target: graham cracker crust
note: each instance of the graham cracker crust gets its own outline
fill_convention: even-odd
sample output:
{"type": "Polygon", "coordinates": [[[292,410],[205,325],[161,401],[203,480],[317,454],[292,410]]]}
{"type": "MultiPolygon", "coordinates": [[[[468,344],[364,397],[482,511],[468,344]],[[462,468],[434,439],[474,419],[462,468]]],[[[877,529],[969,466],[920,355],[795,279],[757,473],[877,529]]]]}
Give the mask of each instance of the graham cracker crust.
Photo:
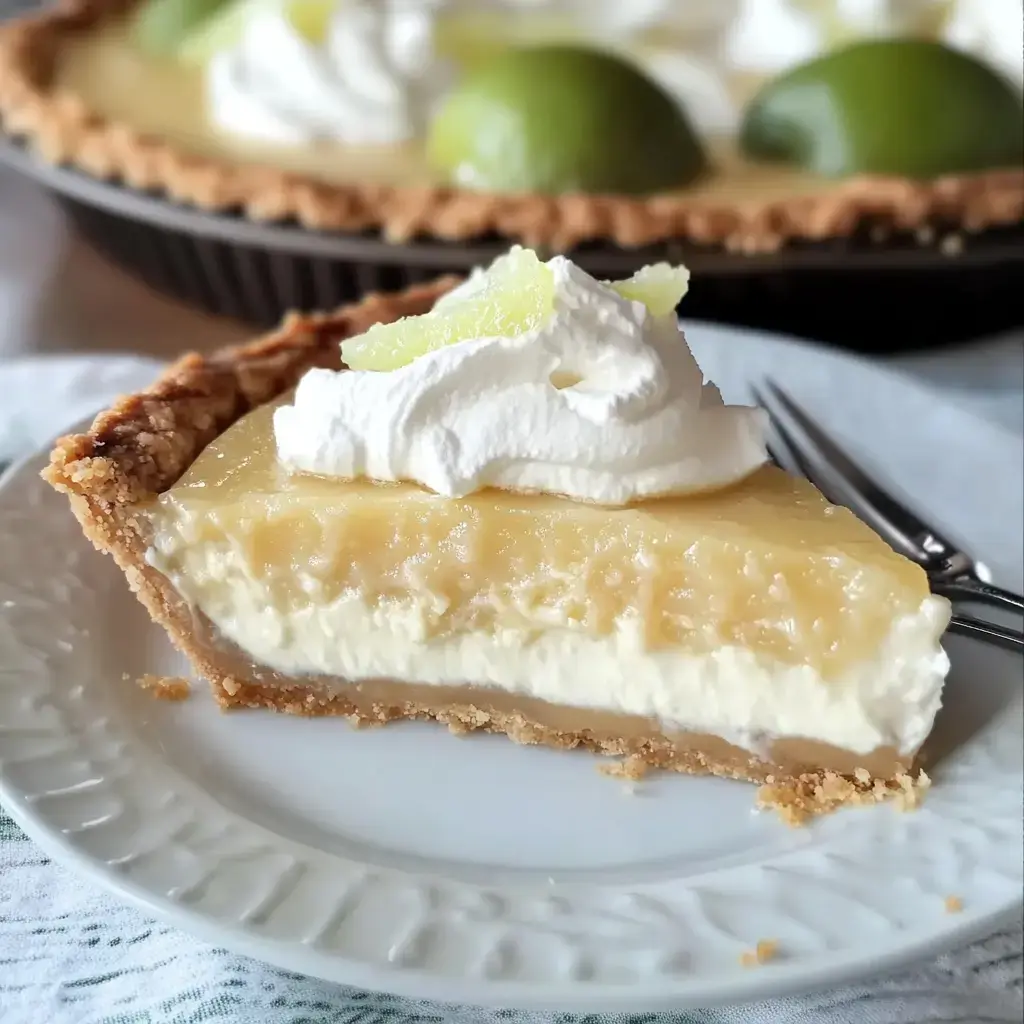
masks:
{"type": "Polygon", "coordinates": [[[434,704],[413,700],[395,704],[381,703],[359,704],[341,694],[324,697],[300,688],[286,692],[279,687],[240,682],[226,679],[212,689],[222,709],[259,708],[306,716],[343,716],[356,728],[380,726],[403,720],[435,721],[447,725],[450,732],[459,735],[480,731],[503,734],[520,745],[538,745],[561,750],[580,749],[607,756],[626,757],[649,768],[701,775],[711,774],[749,782],[762,783],[773,771],[783,773],[785,769],[763,763],[738,748],[730,747],[730,756],[712,757],[700,750],[681,750],[666,736],[654,732],[642,737],[606,736],[584,729],[559,729],[543,724],[527,712],[500,710],[486,703],[434,704]]]}
{"type": "Polygon", "coordinates": [[[876,232],[909,231],[943,221],[971,231],[1019,222],[1024,216],[1024,169],[1008,168],[922,180],[868,174],[844,179],[820,193],[740,202],[710,201],[676,193],[640,197],[588,194],[483,193],[442,186],[333,185],[307,176],[188,153],[122,123],[106,119],[77,96],[51,86],[63,41],[130,12],[138,0],[65,0],[56,7],[0,25],[0,121],[6,134],[26,140],[43,160],[53,164],[69,164],[97,178],[120,181],[133,189],[159,191],[174,200],[212,211],[242,210],[253,221],[296,221],[309,229],[354,232],[376,229],[387,239],[400,243],[418,237],[457,240],[495,236],[562,251],[584,242],[609,241],[628,249],[678,238],[749,253],[770,251],[793,239],[819,240],[848,237],[868,222],[876,232]]]}
{"type": "MultiPolygon", "coordinates": [[[[399,721],[422,720],[444,723],[457,736],[479,731],[501,734],[522,745],[537,745],[564,751],[579,749],[623,761],[598,766],[603,775],[635,782],[656,769],[694,775],[708,775],[757,784],[756,808],[774,811],[785,824],[798,828],[814,818],[845,807],[864,807],[892,801],[901,810],[912,810],[923,800],[931,781],[922,770],[914,777],[898,764],[880,762],[878,751],[864,761],[874,761],[886,774],[878,776],[861,767],[847,773],[802,769],[798,763],[770,763],[717,737],[692,737],[687,746],[654,728],[638,733],[625,725],[627,716],[602,716],[622,719],[621,733],[613,736],[601,728],[559,728],[541,720],[534,711],[541,702],[519,699],[522,706],[513,710],[495,707],[482,690],[478,699],[461,703],[447,702],[440,694],[437,700],[376,701],[356,700],[340,694],[322,695],[315,687],[264,685],[229,676],[213,680],[213,695],[223,710],[266,709],[302,716],[342,716],[355,728],[380,726],[399,721]]],[[[598,716],[583,710],[558,708],[560,712],[581,721],[598,716]]]]}

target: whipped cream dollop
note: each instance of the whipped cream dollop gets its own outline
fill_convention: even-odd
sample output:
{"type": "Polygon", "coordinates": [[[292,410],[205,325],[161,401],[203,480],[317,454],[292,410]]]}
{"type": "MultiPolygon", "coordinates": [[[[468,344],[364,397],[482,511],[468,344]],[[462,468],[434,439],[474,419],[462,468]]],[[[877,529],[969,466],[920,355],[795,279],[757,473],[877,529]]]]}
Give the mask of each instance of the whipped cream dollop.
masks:
{"type": "Polygon", "coordinates": [[[1024,36],[1024,2],[1020,0],[960,0],[955,6],[945,33],[946,42],[976,54],[986,59],[1020,88],[1024,86],[1024,52],[1021,47],[1024,36]]]}
{"type": "MultiPolygon", "coordinates": [[[[488,487],[562,495],[613,506],[651,497],[720,488],[749,474],[766,461],[763,413],[758,409],[725,405],[716,387],[706,383],[672,313],[655,317],[641,302],[627,300],[561,256],[547,263],[554,280],[554,308],[539,327],[511,337],[483,337],[442,347],[390,372],[310,370],[300,381],[292,404],[275,410],[274,430],[279,460],[290,469],[328,476],[416,482],[444,496],[461,496],[488,487]]],[[[450,294],[431,315],[439,315],[486,283],[484,274],[450,294]]]]}
{"type": "Polygon", "coordinates": [[[938,40],[971,53],[1020,83],[1024,77],[1024,58],[1021,51],[1024,16],[1023,0],[830,0],[824,3],[809,3],[804,0],[744,0],[726,36],[721,51],[723,61],[737,68],[768,72],[782,71],[825,52],[835,41],[859,37],[910,35],[938,40]]]}
{"type": "Polygon", "coordinates": [[[742,6],[723,43],[722,56],[726,64],[741,69],[771,72],[784,69],[817,55],[825,44],[820,25],[811,12],[793,6],[789,0],[759,0],[753,3],[747,1],[742,6]]]}
{"type": "Polygon", "coordinates": [[[435,1],[382,0],[375,4],[350,2],[339,5],[331,14],[322,45],[310,43],[289,20],[283,7],[274,6],[257,12],[247,21],[238,45],[215,55],[206,71],[207,113],[212,122],[230,133],[276,143],[297,144],[326,140],[352,144],[397,144],[421,135],[431,109],[450,79],[448,64],[439,58],[434,47],[435,1]]]}
{"type": "MultiPolygon", "coordinates": [[[[738,127],[741,110],[728,81],[728,67],[721,61],[721,54],[732,24],[739,12],[742,0],[643,0],[558,0],[562,9],[574,17],[584,30],[585,40],[615,51],[636,64],[658,83],[683,106],[698,130],[712,134],[729,134],[738,127]]],[[[515,0],[519,4],[536,9],[545,7],[545,1],[515,0]]]]}

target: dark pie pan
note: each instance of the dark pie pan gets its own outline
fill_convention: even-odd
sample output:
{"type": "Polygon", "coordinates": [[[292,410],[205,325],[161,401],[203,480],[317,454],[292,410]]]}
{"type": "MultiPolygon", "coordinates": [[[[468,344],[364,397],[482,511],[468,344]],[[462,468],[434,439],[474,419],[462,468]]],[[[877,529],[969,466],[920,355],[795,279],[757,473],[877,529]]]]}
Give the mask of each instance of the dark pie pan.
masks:
{"type": "MultiPolygon", "coordinates": [[[[609,278],[626,276],[641,265],[662,259],[688,264],[696,281],[687,302],[688,315],[808,334],[866,351],[921,347],[948,340],[949,330],[967,315],[972,335],[1007,326],[1006,317],[1021,319],[1020,279],[1024,264],[1024,225],[962,236],[955,227],[938,225],[912,235],[874,240],[869,224],[859,236],[822,243],[794,243],[775,253],[746,255],[676,239],[632,251],[604,243],[579,247],[571,256],[593,274],[609,278]],[[903,332],[892,320],[893,309],[916,312],[903,332]],[[922,301],[939,328],[922,338],[922,301]],[[888,328],[879,333],[885,308],[889,308],[888,328]]],[[[210,213],[38,160],[14,140],[0,138],[0,160],[36,180],[55,195],[83,235],[104,255],[156,289],[202,310],[264,326],[275,324],[286,311],[331,308],[373,290],[394,290],[446,273],[463,273],[496,257],[509,243],[495,237],[461,243],[427,240],[392,243],[371,232],[357,235],[312,231],[291,223],[257,223],[231,212],[210,213]]]]}

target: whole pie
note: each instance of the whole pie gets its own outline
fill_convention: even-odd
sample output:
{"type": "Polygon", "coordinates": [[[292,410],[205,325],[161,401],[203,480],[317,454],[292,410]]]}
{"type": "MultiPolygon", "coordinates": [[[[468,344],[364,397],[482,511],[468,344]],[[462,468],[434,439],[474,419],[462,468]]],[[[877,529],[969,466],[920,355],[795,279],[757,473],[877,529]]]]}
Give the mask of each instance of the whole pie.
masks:
{"type": "Polygon", "coordinates": [[[87,433],[61,439],[43,476],[65,494],[90,541],[113,556],[149,613],[210,683],[222,707],[265,707],[303,715],[337,714],[363,724],[429,717],[460,731],[486,728],[525,743],[588,748],[652,766],[783,785],[811,774],[887,783],[910,768],[939,708],[948,661],[939,644],[950,614],[948,602],[931,594],[923,570],[892,550],[847,510],[831,505],[809,484],[766,463],[761,410],[727,404],[703,377],[681,335],[673,311],[686,286],[686,272],[660,264],[614,286],[596,281],[561,256],[544,264],[530,251],[516,250],[453,291],[451,280],[367,300],[330,316],[294,317],[272,336],[208,356],[186,355],[151,387],[99,415],[87,433]]]}
{"type": "Polygon", "coordinates": [[[504,22],[491,5],[425,0],[143,0],[68,0],[61,7],[0,27],[0,125],[47,159],[209,209],[345,232],[380,231],[389,239],[501,237],[559,251],[590,241],[639,246],[679,239],[749,250],[771,249],[787,241],[909,230],[935,224],[975,231],[1024,219],[1020,91],[1000,70],[939,41],[1005,43],[988,3],[915,1],[889,17],[897,37],[845,43],[820,58],[784,42],[769,74],[762,59],[774,39],[804,38],[806,24],[761,25],[769,8],[806,20],[815,4],[724,1],[714,5],[591,3],[569,28],[557,21],[556,4],[520,3],[531,15],[504,22]],[[704,56],[728,37],[732,55],[748,65],[723,74],[704,56]],[[952,8],[967,13],[947,25],[952,8]]]}

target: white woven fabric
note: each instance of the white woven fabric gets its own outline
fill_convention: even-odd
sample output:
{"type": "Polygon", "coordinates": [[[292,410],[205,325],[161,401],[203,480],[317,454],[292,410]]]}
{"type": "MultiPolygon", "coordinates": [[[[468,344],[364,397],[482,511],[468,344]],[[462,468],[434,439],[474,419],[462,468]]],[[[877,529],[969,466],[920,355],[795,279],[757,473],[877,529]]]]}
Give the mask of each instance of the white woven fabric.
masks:
{"type": "MultiPolygon", "coordinates": [[[[610,1017],[528,1014],[421,1004],[347,989],[279,971],[204,944],[180,932],[154,922],[48,861],[0,811],[0,1023],[5,1024],[382,1024],[704,1024],[924,1024],[1000,1024],[1024,1019],[1022,935],[1019,927],[909,973],[821,995],[725,1009],[610,1017]]],[[[9,356],[82,347],[86,342],[124,350],[145,337],[149,356],[164,357],[183,346],[230,340],[234,330],[212,326],[153,296],[78,247],[67,251],[63,225],[51,206],[32,191],[0,174],[0,461],[21,454],[119,390],[133,386],[152,372],[144,360],[90,365],[79,359],[15,365],[9,356]],[[37,401],[14,400],[27,394],[39,396],[37,401]]],[[[986,410],[1014,426],[1022,400],[1019,391],[1003,389],[1002,398],[989,390],[986,410]]],[[[987,367],[1011,367],[998,373],[1001,387],[1019,364],[1019,347],[1004,345],[985,358],[987,367]]]]}

